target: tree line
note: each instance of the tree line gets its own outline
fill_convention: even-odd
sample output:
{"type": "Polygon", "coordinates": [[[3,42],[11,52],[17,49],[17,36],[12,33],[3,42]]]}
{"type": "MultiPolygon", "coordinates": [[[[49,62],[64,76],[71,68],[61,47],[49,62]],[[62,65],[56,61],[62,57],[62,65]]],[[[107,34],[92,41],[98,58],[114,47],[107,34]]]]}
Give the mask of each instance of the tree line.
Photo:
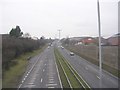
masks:
{"type": "Polygon", "coordinates": [[[5,70],[9,69],[10,66],[16,64],[13,59],[21,55],[22,54],[26,53],[27,52],[32,52],[32,51],[37,49],[45,45],[47,43],[52,41],[48,39],[46,39],[43,37],[42,37],[39,39],[37,39],[35,40],[30,37],[22,37],[23,33],[22,31],[21,33],[21,30],[19,26],[16,26],[16,28],[14,28],[8,33],[10,34],[3,34],[2,37],[2,69],[5,70]]]}

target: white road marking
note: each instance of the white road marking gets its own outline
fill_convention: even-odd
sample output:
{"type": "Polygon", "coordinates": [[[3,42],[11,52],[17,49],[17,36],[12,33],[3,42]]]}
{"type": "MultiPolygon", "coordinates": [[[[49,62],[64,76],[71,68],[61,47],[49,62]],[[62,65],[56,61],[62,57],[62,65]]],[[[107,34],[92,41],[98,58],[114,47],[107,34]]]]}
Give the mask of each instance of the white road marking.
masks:
{"type": "Polygon", "coordinates": [[[43,81],[42,77],[41,79],[41,83],[43,81]]]}
{"type": "Polygon", "coordinates": [[[54,77],[49,77],[49,79],[54,79],[54,77]]]}
{"type": "Polygon", "coordinates": [[[21,83],[19,86],[19,89],[22,85],[21,83]]]}
{"type": "Polygon", "coordinates": [[[50,88],[56,88],[54,87],[47,87],[50,88]]]}
{"type": "Polygon", "coordinates": [[[95,76],[99,79],[101,78],[99,76],[95,76]]]}
{"type": "Polygon", "coordinates": [[[43,73],[45,71],[43,68],[43,73]]]}
{"type": "MultiPolygon", "coordinates": [[[[59,79],[61,88],[62,88],[63,88],[61,80],[59,73],[57,63],[56,65],[56,60],[54,58],[55,62],[55,65],[57,70],[57,74],[59,79]]],[[[62,90],[63,90],[64,89],[62,89],[62,90]]]]}
{"type": "Polygon", "coordinates": [[[25,79],[27,76],[26,74],[25,79]]]}
{"type": "MultiPolygon", "coordinates": [[[[31,73],[31,72],[39,60],[40,56],[39,56],[37,60],[31,68],[27,74],[28,77],[29,73],[31,73]]],[[[19,90],[24,82],[24,81],[23,79],[22,84],[20,84],[17,90],[19,90]]],[[[41,62],[42,62],[42,61],[41,60],[41,62]]]]}
{"type": "Polygon", "coordinates": [[[30,72],[29,70],[28,75],[30,72]]]}
{"type": "Polygon", "coordinates": [[[56,84],[46,84],[46,86],[54,86],[58,84],[56,84]]]}
{"type": "Polygon", "coordinates": [[[46,64],[45,65],[46,67],[46,64]]]}
{"type": "Polygon", "coordinates": [[[27,78],[22,79],[25,80],[27,78]]]}
{"type": "Polygon", "coordinates": [[[23,80],[22,83],[24,82],[23,80]]]}
{"type": "Polygon", "coordinates": [[[35,83],[28,83],[29,85],[33,85],[35,83]]]}
{"type": "Polygon", "coordinates": [[[34,78],[31,80],[35,81],[36,77],[32,77],[34,78]]]}
{"type": "Polygon", "coordinates": [[[24,88],[31,88],[37,86],[35,85],[25,85],[24,88]]]}
{"type": "Polygon", "coordinates": [[[54,81],[49,81],[49,83],[54,83],[54,81]]]}

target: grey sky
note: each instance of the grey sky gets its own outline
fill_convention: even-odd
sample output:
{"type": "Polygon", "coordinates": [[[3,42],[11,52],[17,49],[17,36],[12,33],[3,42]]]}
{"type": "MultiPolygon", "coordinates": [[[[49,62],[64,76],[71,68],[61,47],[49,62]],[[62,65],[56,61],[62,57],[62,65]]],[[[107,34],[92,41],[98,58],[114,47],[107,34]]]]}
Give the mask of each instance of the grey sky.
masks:
{"type": "MultiPolygon", "coordinates": [[[[53,37],[58,37],[58,31],[56,30],[60,29],[62,30],[61,35],[62,37],[71,36],[96,36],[98,35],[97,22],[97,0],[1,0],[0,7],[0,26],[0,33],[9,33],[10,30],[17,25],[19,25],[21,29],[24,33],[28,32],[29,33],[33,36],[41,37],[42,35],[48,38],[50,37],[55,38],[53,37]]],[[[118,32],[118,1],[120,0],[100,0],[101,17],[102,31],[102,36],[110,36],[118,32]]]]}

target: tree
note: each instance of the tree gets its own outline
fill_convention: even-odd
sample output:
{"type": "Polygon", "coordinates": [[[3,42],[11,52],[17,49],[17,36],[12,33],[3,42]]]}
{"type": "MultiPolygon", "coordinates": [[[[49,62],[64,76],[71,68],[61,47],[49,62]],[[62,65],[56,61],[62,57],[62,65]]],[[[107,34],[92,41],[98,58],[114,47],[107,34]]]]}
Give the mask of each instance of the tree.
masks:
{"type": "Polygon", "coordinates": [[[26,33],[22,35],[24,36],[22,37],[27,38],[31,38],[31,35],[28,33],[26,33]]]}
{"type": "Polygon", "coordinates": [[[18,37],[22,36],[23,32],[21,32],[21,30],[19,26],[16,26],[16,28],[12,28],[12,29],[9,34],[10,34],[10,36],[18,37]]]}

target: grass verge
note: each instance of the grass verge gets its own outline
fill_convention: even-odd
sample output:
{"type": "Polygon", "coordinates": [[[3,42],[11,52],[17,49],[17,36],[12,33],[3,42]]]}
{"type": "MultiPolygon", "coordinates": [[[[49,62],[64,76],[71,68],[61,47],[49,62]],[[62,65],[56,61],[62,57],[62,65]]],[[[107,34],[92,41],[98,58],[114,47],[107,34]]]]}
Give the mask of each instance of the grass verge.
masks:
{"type": "MultiPolygon", "coordinates": [[[[71,66],[67,61],[66,59],[65,61],[65,59],[60,53],[57,49],[55,49],[55,53],[56,59],[59,63],[61,63],[62,66],[66,74],[73,89],[76,88],[78,88],[90,90],[88,86],[84,84],[86,83],[82,80],[84,79],[81,79],[74,69],[73,70],[73,66],[72,68],[71,66]]],[[[62,80],[61,80],[63,85],[64,85],[64,81],[62,80]]],[[[60,68],[59,64],[58,67],[59,68],[60,68]]],[[[60,77],[62,77],[61,74],[60,77]]],[[[60,71],[60,73],[61,73],[61,72],[60,71]]]]}
{"type": "Polygon", "coordinates": [[[56,61],[58,68],[61,80],[63,88],[70,88],[70,86],[67,80],[67,77],[66,77],[64,72],[60,64],[60,60],[59,62],[60,57],[58,55],[56,50],[54,50],[56,61]]]}
{"type": "Polygon", "coordinates": [[[4,72],[2,73],[4,73],[4,77],[2,81],[3,81],[2,86],[4,88],[17,88],[19,81],[24,73],[26,69],[28,62],[27,58],[30,56],[33,57],[38,54],[42,52],[46,47],[45,45],[44,47],[37,50],[35,50],[32,52],[26,53],[15,59],[13,60],[17,62],[17,64],[11,67],[10,68],[10,69],[4,72]]]}

